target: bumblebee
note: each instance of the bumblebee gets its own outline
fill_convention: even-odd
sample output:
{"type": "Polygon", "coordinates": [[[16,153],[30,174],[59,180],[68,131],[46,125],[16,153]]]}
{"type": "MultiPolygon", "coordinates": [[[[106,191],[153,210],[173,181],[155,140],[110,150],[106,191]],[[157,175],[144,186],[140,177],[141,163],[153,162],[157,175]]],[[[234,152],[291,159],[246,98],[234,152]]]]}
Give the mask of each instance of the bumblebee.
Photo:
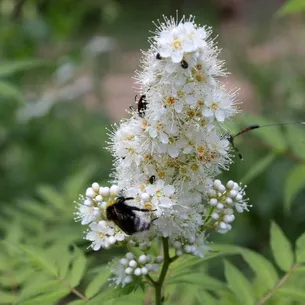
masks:
{"type": "Polygon", "coordinates": [[[133,206],[128,205],[124,202],[134,199],[133,197],[126,197],[120,196],[111,204],[106,208],[106,217],[109,221],[113,221],[118,227],[128,235],[131,235],[135,233],[144,231],[149,230],[151,224],[155,219],[148,221],[144,219],[137,215],[135,211],[142,212],[152,212],[148,209],[143,209],[133,206]]]}

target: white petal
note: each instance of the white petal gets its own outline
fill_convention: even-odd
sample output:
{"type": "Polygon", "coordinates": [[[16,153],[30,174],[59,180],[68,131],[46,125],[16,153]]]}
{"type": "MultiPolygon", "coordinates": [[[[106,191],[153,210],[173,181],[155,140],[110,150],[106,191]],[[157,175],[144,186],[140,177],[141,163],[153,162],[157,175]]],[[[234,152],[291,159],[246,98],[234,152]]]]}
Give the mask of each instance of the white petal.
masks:
{"type": "Polygon", "coordinates": [[[163,191],[164,195],[169,196],[173,195],[175,191],[175,190],[174,186],[170,185],[166,185],[163,189],[163,191]]]}
{"type": "Polygon", "coordinates": [[[168,151],[169,155],[173,158],[175,158],[179,156],[179,149],[176,145],[172,144],[168,146],[168,151]]]}
{"type": "Polygon", "coordinates": [[[216,110],[215,115],[215,116],[217,120],[217,121],[222,122],[225,120],[225,114],[223,110],[216,110]]]}
{"type": "Polygon", "coordinates": [[[171,200],[168,198],[164,197],[160,199],[160,204],[158,205],[165,208],[169,208],[173,206],[171,205],[173,205],[171,200]]]}
{"type": "Polygon", "coordinates": [[[205,117],[209,117],[213,116],[213,114],[212,110],[208,109],[210,108],[207,108],[203,109],[202,113],[205,117]]]}
{"type": "Polygon", "coordinates": [[[183,108],[183,106],[182,102],[176,102],[174,107],[176,112],[178,113],[182,113],[181,112],[183,108]]]}
{"type": "Polygon", "coordinates": [[[186,101],[189,105],[193,105],[196,104],[197,100],[197,98],[191,95],[189,95],[186,97],[186,101]]]}
{"type": "Polygon", "coordinates": [[[158,133],[157,134],[157,130],[154,128],[149,128],[148,130],[149,134],[152,138],[156,138],[158,133]]]}
{"type": "Polygon", "coordinates": [[[160,136],[159,137],[161,142],[165,144],[167,144],[169,140],[167,135],[165,133],[161,132],[160,131],[160,136]]]}
{"type": "Polygon", "coordinates": [[[181,51],[176,51],[172,53],[171,57],[173,62],[175,63],[179,63],[181,62],[183,58],[183,54],[185,54],[181,51]]]}

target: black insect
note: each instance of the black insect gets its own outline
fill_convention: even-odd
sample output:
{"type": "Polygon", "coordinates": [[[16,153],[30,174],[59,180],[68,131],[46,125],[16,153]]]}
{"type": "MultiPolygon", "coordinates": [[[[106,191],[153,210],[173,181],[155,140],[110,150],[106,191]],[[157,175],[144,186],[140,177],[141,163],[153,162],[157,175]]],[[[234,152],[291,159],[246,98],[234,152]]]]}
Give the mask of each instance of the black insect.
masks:
{"type": "Polygon", "coordinates": [[[121,196],[116,199],[115,203],[114,203],[106,208],[106,216],[108,220],[112,221],[123,231],[127,234],[131,235],[135,233],[144,231],[149,230],[151,224],[154,219],[150,221],[148,221],[138,216],[134,211],[145,212],[152,212],[148,209],[143,209],[133,206],[128,205],[124,202],[134,199],[133,197],[125,197],[121,196]]]}
{"type": "MultiPolygon", "coordinates": [[[[147,104],[148,104],[146,100],[146,95],[144,94],[142,95],[141,95],[138,101],[138,113],[141,118],[143,118],[145,116],[145,112],[147,108],[147,104]]],[[[135,99],[137,97],[136,95],[135,99]]]]}
{"type": "Polygon", "coordinates": [[[155,175],[152,175],[149,179],[149,183],[152,184],[154,183],[156,179],[155,175]]]}
{"type": "Polygon", "coordinates": [[[162,58],[160,54],[161,53],[157,53],[156,55],[156,59],[159,60],[163,59],[162,58]]]}
{"type": "Polygon", "coordinates": [[[236,137],[245,133],[252,130],[264,127],[281,126],[285,125],[298,124],[305,124],[305,122],[289,122],[287,123],[281,123],[269,124],[261,125],[257,124],[251,125],[241,130],[241,131],[234,135],[233,136],[229,134],[225,135],[225,136],[227,139],[231,144],[234,150],[237,152],[240,159],[243,160],[243,158],[238,148],[235,146],[234,141],[235,137],[236,137]]]}
{"type": "Polygon", "coordinates": [[[180,62],[180,64],[183,69],[187,69],[189,65],[188,64],[184,59],[180,62]]]}

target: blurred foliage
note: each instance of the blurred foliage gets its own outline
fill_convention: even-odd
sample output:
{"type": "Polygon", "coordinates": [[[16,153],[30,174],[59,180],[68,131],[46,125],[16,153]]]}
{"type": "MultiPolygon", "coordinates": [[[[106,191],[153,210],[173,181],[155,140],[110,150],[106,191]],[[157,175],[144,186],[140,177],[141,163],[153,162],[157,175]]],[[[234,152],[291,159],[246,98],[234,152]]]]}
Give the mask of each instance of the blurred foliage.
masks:
{"type": "MultiPolygon", "coordinates": [[[[120,291],[107,288],[108,269],[106,263],[120,252],[116,249],[97,253],[87,250],[88,243],[82,239],[82,227],[73,220],[74,202],[91,181],[107,181],[110,172],[111,158],[103,148],[107,139],[105,127],[110,125],[103,103],[104,92],[100,92],[101,81],[110,68],[109,57],[113,52],[115,60],[122,54],[117,51],[143,48],[152,21],[164,14],[174,14],[177,8],[185,14],[196,12],[198,21],[219,27],[220,8],[211,1],[204,3],[177,1],[155,1],[148,10],[145,1],[132,2],[108,0],[0,0],[0,7],[0,193],[0,234],[2,241],[0,249],[0,304],[60,304],[78,305],[83,304],[140,304],[146,297],[141,290],[127,295],[120,291]],[[93,84],[90,88],[98,101],[93,107],[85,102],[80,79],[89,76],[93,84]]],[[[248,184],[247,194],[253,207],[249,213],[237,218],[232,231],[225,236],[213,235],[209,239],[226,244],[237,244],[241,246],[217,245],[205,261],[190,257],[181,258],[174,263],[166,287],[166,304],[251,304],[267,295],[283,278],[288,278],[266,304],[304,304],[304,260],[305,207],[303,203],[305,199],[305,128],[302,124],[258,129],[235,139],[245,161],[235,159],[230,172],[224,173],[222,179],[240,180],[248,184]],[[231,260],[222,264],[224,254],[231,260]],[[270,232],[270,219],[279,224],[272,223],[270,232]]],[[[284,122],[304,120],[305,73],[302,55],[289,54],[285,57],[274,57],[267,63],[257,63],[246,57],[244,45],[239,44],[232,38],[234,46],[226,45],[233,55],[230,63],[238,76],[252,84],[260,104],[263,116],[284,122]]],[[[259,116],[243,115],[228,127],[233,135],[250,123],[266,124],[275,122],[259,116]]],[[[304,0],[289,0],[278,13],[282,15],[304,10],[304,0]]],[[[257,26],[257,38],[253,27],[251,34],[254,43],[268,40],[269,31],[263,31],[257,26]]]]}
{"type": "Polygon", "coordinates": [[[304,11],[305,11],[305,2],[302,0],[290,0],[278,11],[278,15],[281,16],[283,16],[288,14],[297,13],[304,11]]]}

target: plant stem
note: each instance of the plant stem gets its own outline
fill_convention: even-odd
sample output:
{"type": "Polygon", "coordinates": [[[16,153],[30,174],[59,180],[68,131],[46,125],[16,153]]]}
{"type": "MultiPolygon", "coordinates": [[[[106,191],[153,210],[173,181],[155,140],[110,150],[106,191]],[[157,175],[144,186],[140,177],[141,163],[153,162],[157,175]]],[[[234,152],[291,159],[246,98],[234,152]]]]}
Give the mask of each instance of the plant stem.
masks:
{"type": "Polygon", "coordinates": [[[166,238],[162,237],[163,253],[164,259],[161,272],[158,280],[154,283],[155,293],[155,304],[158,305],[162,305],[163,302],[162,297],[162,291],[163,285],[168,269],[170,265],[174,260],[173,258],[170,258],[169,253],[169,247],[168,238],[166,238]]]}
{"type": "Polygon", "coordinates": [[[265,303],[269,298],[273,296],[273,295],[276,291],[278,289],[287,281],[293,271],[298,267],[299,267],[299,264],[296,264],[291,267],[291,268],[272,289],[268,292],[266,296],[257,303],[257,305],[260,305],[265,304],[265,303]]]}

